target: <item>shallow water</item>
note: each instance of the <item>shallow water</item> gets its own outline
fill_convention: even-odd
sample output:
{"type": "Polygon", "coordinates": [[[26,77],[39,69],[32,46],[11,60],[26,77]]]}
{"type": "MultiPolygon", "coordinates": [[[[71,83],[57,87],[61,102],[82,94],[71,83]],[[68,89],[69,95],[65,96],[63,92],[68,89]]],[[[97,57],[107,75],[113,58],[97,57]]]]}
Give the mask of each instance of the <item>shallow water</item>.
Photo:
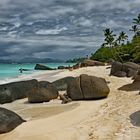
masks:
{"type": "MultiPolygon", "coordinates": [[[[34,70],[34,68],[36,64],[34,63],[28,63],[24,64],[0,64],[0,80],[3,80],[11,78],[15,78],[19,76],[24,74],[24,75],[29,74],[31,74],[38,71],[36,70],[34,70]],[[23,73],[21,74],[19,70],[20,68],[24,69],[28,69],[30,71],[23,71],[23,73]]],[[[56,68],[61,65],[64,66],[70,66],[68,65],[72,66],[74,64],[70,63],[41,63],[44,65],[48,66],[52,68],[56,68]]]]}

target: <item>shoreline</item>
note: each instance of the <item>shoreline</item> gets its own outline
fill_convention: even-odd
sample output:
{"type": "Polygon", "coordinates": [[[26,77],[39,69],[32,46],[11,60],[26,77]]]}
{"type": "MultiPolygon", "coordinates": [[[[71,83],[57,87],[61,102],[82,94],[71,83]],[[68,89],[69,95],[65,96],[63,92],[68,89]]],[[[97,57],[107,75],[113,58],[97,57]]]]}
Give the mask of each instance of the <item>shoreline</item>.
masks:
{"type": "MultiPolygon", "coordinates": [[[[4,65],[9,65],[8,67],[8,68],[5,66],[2,66],[3,64],[0,65],[1,67],[0,76],[1,76],[0,80],[0,84],[3,83],[8,83],[9,80],[11,82],[18,79],[19,78],[25,79],[23,78],[25,77],[30,78],[30,76],[35,75],[39,73],[49,72],[51,70],[36,70],[34,69],[36,64],[38,63],[22,63],[24,64],[6,64],[4,65]],[[21,68],[26,69],[30,71],[23,71],[23,73],[20,73],[19,70],[21,68]],[[10,69],[7,69],[9,68],[10,66],[10,69]]],[[[39,63],[40,64],[44,64],[42,65],[47,66],[51,68],[56,68],[56,71],[60,69],[57,69],[59,65],[60,66],[70,66],[68,65],[72,66],[76,63],[39,63]]]]}
{"type": "Polygon", "coordinates": [[[24,73],[20,75],[17,77],[8,78],[0,80],[0,85],[2,84],[11,83],[9,82],[23,81],[34,79],[41,79],[39,78],[43,76],[41,75],[47,75],[52,76],[50,75],[56,74],[60,72],[62,72],[62,70],[48,70],[44,71],[37,71],[30,74],[24,74],[24,73]]]}
{"type": "MultiPolygon", "coordinates": [[[[52,82],[59,79],[67,76],[71,76],[75,77],[80,75],[81,74],[86,74],[87,69],[86,71],[87,68],[89,69],[89,72],[91,68],[92,70],[92,67],[82,67],[84,68],[80,68],[81,70],[81,71],[79,74],[78,71],[79,69],[75,69],[71,71],[67,70],[69,69],[57,70],[45,70],[39,71],[29,74],[25,74],[25,75],[23,74],[15,78],[9,78],[4,80],[0,80],[0,85],[3,84],[9,83],[11,82],[24,81],[33,79],[37,79],[39,81],[45,81],[52,82]]],[[[95,70],[96,73],[96,69],[98,69],[100,67],[109,67],[107,66],[94,66],[95,70]]],[[[96,76],[95,72],[94,75],[96,76]]],[[[91,75],[93,75],[92,73],[91,75]]]]}

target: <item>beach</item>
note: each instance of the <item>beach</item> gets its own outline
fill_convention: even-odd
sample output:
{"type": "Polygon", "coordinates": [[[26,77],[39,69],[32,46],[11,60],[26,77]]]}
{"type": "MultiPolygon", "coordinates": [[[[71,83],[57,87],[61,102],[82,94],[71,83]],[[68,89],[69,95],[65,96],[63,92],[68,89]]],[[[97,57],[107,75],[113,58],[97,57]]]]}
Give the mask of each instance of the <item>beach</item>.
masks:
{"type": "Polygon", "coordinates": [[[11,103],[0,105],[0,107],[4,107],[13,111],[20,115],[24,119],[28,121],[24,123],[15,128],[14,130],[8,133],[0,135],[0,140],[140,140],[140,127],[134,124],[133,118],[130,119],[130,115],[140,110],[140,95],[137,93],[140,91],[124,91],[117,89],[134,81],[130,78],[120,78],[113,76],[109,76],[110,70],[106,68],[109,66],[95,66],[93,67],[86,67],[70,71],[68,70],[59,70],[38,72],[34,74],[20,76],[20,77],[7,82],[19,81],[23,80],[36,79],[39,81],[47,81],[52,82],[61,78],[69,76],[73,76],[75,77],[81,74],[86,74],[105,78],[107,82],[110,89],[110,92],[108,97],[104,99],[100,100],[76,101],[66,104],[61,104],[61,101],[58,99],[52,100],[48,102],[36,104],[31,104],[27,102],[27,98],[15,101],[11,103]]]}

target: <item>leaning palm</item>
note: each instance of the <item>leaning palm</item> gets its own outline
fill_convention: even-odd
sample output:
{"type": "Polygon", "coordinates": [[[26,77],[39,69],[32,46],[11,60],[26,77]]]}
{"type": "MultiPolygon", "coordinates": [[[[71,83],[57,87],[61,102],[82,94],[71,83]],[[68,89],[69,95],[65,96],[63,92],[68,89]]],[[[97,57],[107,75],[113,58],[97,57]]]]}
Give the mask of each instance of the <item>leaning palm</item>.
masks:
{"type": "Polygon", "coordinates": [[[116,36],[112,33],[114,32],[109,28],[105,28],[107,29],[103,30],[104,34],[105,37],[114,36],[116,36]]]}
{"type": "Polygon", "coordinates": [[[126,40],[128,39],[128,37],[125,32],[122,31],[119,35],[118,40],[120,45],[121,41],[122,43],[123,45],[125,41],[126,40]]]}
{"type": "Polygon", "coordinates": [[[108,35],[105,39],[106,44],[108,44],[111,49],[114,45],[114,41],[115,39],[113,35],[108,35]]]}
{"type": "Polygon", "coordinates": [[[133,23],[137,25],[140,25],[140,14],[138,14],[137,18],[132,19],[135,21],[133,23]]]}
{"type": "Polygon", "coordinates": [[[113,57],[116,61],[116,57],[114,51],[114,46],[116,45],[115,36],[117,35],[113,34],[113,31],[108,28],[107,27],[104,31],[103,29],[105,38],[104,41],[105,41],[102,45],[102,47],[109,47],[111,51],[113,57]]]}
{"type": "Polygon", "coordinates": [[[137,33],[139,29],[138,29],[137,25],[133,25],[131,29],[129,30],[135,33],[136,34],[137,33]]]}

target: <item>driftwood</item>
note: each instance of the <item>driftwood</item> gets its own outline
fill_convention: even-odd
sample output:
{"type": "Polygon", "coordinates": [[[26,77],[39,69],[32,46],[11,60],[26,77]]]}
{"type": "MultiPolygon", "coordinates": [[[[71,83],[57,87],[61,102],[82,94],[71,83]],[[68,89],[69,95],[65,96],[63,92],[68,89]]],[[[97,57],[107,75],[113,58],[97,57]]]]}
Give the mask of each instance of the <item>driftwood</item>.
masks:
{"type": "Polygon", "coordinates": [[[60,94],[59,97],[60,95],[60,100],[62,100],[62,104],[64,104],[68,103],[72,101],[67,95],[68,94],[62,94],[64,95],[60,94]]]}

